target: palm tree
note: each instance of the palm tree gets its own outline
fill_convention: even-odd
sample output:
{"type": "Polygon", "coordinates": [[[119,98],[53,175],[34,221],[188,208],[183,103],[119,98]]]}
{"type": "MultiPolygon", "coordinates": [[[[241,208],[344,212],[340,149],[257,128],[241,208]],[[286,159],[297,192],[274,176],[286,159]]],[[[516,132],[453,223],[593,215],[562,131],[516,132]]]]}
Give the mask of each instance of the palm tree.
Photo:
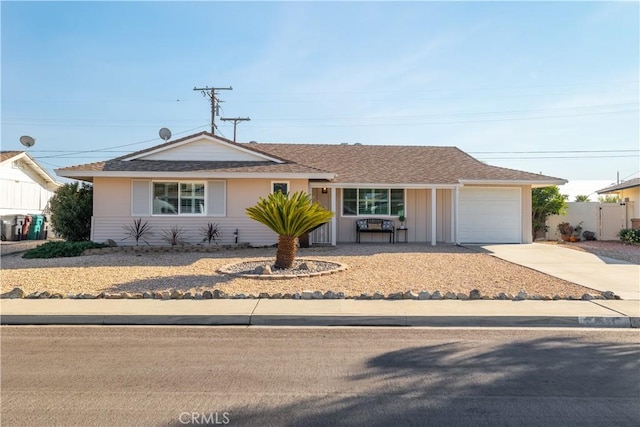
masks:
{"type": "Polygon", "coordinates": [[[297,192],[290,195],[279,191],[271,194],[266,198],[261,197],[255,206],[246,209],[247,216],[267,226],[279,235],[275,266],[276,268],[287,269],[292,267],[297,252],[296,239],[306,233],[327,222],[333,217],[333,213],[312,200],[310,195],[304,192],[297,192]]]}

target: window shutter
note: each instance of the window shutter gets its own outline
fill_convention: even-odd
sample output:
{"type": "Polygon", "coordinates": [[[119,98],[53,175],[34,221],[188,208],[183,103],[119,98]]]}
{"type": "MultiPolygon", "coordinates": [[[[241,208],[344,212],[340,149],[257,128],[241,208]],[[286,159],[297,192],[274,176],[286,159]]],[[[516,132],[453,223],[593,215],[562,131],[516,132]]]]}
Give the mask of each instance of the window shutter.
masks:
{"type": "Polygon", "coordinates": [[[226,216],[226,190],[225,192],[226,185],[225,181],[207,181],[207,215],[212,216],[226,216]]]}
{"type": "Polygon", "coordinates": [[[132,216],[149,216],[151,213],[150,180],[132,180],[132,216]]]}

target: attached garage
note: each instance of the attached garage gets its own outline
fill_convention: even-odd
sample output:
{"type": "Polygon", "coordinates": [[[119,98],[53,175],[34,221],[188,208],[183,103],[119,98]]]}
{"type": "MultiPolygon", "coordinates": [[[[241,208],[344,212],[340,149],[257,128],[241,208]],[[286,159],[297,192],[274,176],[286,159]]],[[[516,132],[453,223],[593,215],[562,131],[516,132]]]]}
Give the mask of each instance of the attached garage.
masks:
{"type": "Polygon", "coordinates": [[[459,211],[458,218],[460,243],[522,243],[522,211],[521,188],[497,187],[462,187],[459,194],[459,211]]]}

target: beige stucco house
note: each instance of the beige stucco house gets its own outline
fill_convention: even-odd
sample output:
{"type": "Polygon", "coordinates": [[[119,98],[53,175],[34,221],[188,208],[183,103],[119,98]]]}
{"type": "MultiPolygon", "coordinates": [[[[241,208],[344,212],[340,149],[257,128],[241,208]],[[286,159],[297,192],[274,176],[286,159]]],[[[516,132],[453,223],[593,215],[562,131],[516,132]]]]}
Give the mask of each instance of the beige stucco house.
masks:
{"type": "MultiPolygon", "coordinates": [[[[277,235],[262,225],[246,217],[245,209],[255,204],[259,197],[278,190],[293,192],[302,190],[311,193],[314,199],[335,213],[334,220],[311,233],[311,244],[336,244],[356,241],[356,219],[373,217],[397,221],[400,213],[406,216],[408,242],[438,243],[471,243],[478,242],[531,243],[531,187],[565,184],[563,179],[487,165],[454,147],[418,146],[399,146],[250,143],[237,143],[205,132],[193,135],[107,161],[57,169],[59,176],[92,182],[94,186],[94,209],[92,240],[99,241],[124,239],[124,227],[138,217],[148,221],[156,231],[149,244],[163,244],[160,231],[176,224],[184,228],[188,242],[197,243],[203,238],[201,228],[211,221],[220,225],[222,243],[234,243],[236,229],[238,241],[258,245],[270,245],[277,242],[277,235]]],[[[362,242],[388,242],[387,236],[370,233],[362,236],[362,242]]]]}

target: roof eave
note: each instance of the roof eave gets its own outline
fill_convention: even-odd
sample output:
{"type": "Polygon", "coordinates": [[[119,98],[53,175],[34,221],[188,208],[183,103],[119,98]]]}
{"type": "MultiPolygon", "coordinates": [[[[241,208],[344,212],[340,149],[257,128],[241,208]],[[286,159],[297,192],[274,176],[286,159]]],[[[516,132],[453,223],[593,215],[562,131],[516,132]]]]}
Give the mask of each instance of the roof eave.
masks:
{"type": "Polygon", "coordinates": [[[332,180],[336,175],[332,173],[319,173],[279,172],[260,173],[252,172],[198,172],[194,171],[184,172],[165,172],[143,171],[82,171],[72,171],[56,170],[57,175],[67,178],[76,179],[81,179],[101,177],[118,178],[145,178],[149,179],[166,178],[199,179],[259,178],[280,179],[284,178],[295,179],[317,179],[332,180]]]}
{"type": "Polygon", "coordinates": [[[528,180],[505,180],[483,179],[463,179],[459,180],[460,184],[465,185],[530,185],[533,187],[543,187],[557,185],[562,185],[568,183],[568,181],[563,179],[550,179],[528,180]]]}

